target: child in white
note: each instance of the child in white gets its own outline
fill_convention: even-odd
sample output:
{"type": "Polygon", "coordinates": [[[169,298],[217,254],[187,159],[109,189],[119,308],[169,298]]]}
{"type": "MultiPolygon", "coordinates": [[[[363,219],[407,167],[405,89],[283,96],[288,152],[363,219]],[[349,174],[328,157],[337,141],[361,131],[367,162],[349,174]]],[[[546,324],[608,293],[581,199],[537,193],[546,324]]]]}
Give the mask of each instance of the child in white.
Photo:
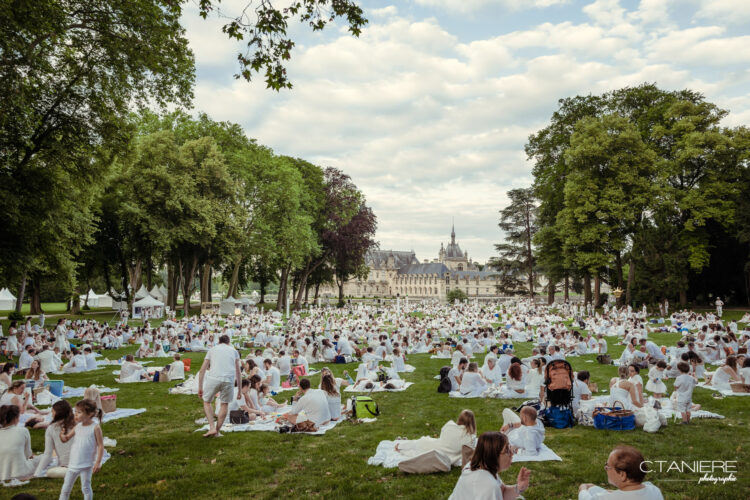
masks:
{"type": "Polygon", "coordinates": [[[677,367],[681,374],[675,379],[674,386],[676,398],[676,410],[681,412],[682,419],[682,423],[687,424],[690,420],[692,400],[692,392],[697,382],[694,377],[689,375],[690,367],[686,362],[680,362],[677,367]]]}
{"type": "Polygon", "coordinates": [[[520,417],[520,422],[517,416],[508,409],[504,410],[503,414],[505,423],[500,431],[504,433],[508,436],[510,445],[518,449],[516,454],[534,456],[538,455],[543,443],[545,435],[545,430],[541,421],[537,419],[537,412],[533,407],[528,406],[521,408],[520,417]]]}
{"type": "Polygon", "coordinates": [[[68,500],[75,482],[80,475],[82,492],[85,500],[93,500],[93,491],[91,485],[91,476],[100,470],[104,447],[101,429],[94,419],[97,413],[97,406],[93,401],[85,399],[78,402],[75,407],[76,413],[75,418],[77,425],[66,434],[61,434],[61,438],[64,442],[73,438],[73,443],[68,468],[60,495],[58,500],[68,500]]]}
{"type": "Polygon", "coordinates": [[[646,385],[646,389],[654,394],[654,398],[659,399],[668,391],[663,381],[665,377],[665,372],[667,365],[665,361],[661,360],[649,370],[648,377],[648,381],[646,385]]]}

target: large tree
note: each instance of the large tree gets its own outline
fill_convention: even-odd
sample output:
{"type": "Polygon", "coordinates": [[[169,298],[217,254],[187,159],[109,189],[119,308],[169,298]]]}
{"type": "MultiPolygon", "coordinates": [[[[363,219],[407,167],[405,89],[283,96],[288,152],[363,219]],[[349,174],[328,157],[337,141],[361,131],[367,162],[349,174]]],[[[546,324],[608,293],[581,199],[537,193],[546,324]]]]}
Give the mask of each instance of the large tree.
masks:
{"type": "Polygon", "coordinates": [[[537,205],[532,188],[508,190],[507,195],[510,201],[509,205],[500,211],[500,221],[497,226],[504,232],[505,242],[494,246],[500,255],[491,260],[490,265],[501,272],[501,278],[497,286],[498,292],[512,294],[528,294],[530,298],[534,296],[534,287],[536,283],[536,274],[533,242],[537,229],[536,221],[537,215],[537,205]]]}

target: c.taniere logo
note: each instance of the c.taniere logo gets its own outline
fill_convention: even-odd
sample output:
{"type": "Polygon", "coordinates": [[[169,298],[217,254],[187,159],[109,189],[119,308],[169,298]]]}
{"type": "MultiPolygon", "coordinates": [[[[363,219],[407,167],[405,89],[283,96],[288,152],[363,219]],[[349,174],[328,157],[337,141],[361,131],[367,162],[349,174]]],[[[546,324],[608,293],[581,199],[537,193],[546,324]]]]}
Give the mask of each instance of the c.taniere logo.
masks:
{"type": "Polygon", "coordinates": [[[678,479],[684,481],[696,480],[700,483],[708,483],[715,484],[720,483],[733,482],[737,480],[738,466],[738,461],[707,460],[703,461],[678,461],[648,460],[641,463],[640,467],[642,472],[651,473],[671,473],[671,472],[683,474],[691,473],[701,475],[694,479],[678,479]]]}

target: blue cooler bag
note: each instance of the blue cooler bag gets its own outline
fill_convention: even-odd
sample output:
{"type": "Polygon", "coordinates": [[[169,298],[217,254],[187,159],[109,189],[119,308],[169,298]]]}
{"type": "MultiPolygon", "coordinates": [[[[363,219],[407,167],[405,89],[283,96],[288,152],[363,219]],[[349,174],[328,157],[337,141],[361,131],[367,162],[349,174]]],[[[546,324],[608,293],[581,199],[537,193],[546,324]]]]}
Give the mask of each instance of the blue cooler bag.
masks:
{"type": "Polygon", "coordinates": [[[539,415],[545,426],[561,429],[571,427],[575,425],[572,409],[558,406],[552,406],[542,410],[539,415]]]}
{"type": "Polygon", "coordinates": [[[631,430],[635,429],[635,416],[633,411],[623,409],[623,406],[614,406],[612,407],[604,407],[596,408],[593,413],[593,421],[595,429],[610,430],[631,430]]]}

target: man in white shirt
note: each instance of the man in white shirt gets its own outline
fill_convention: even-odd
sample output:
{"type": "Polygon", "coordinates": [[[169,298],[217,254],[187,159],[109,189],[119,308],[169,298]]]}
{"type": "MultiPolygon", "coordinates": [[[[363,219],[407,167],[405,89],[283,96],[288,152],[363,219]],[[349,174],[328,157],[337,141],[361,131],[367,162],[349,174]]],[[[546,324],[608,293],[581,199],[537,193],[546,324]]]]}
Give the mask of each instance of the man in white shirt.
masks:
{"type": "MultiPolygon", "coordinates": [[[[198,390],[198,396],[202,399],[205,413],[210,429],[202,436],[207,437],[214,437],[219,436],[220,429],[224,422],[228,411],[228,405],[233,396],[235,381],[241,381],[240,357],[238,352],[230,345],[229,336],[221,335],[218,344],[210,349],[207,353],[199,373],[198,390]],[[214,420],[214,414],[211,402],[218,393],[221,404],[216,424],[214,420]]],[[[237,399],[242,399],[241,391],[237,391],[237,399]]]]}
{"type": "Polygon", "coordinates": [[[579,409],[581,400],[589,400],[591,397],[591,391],[588,386],[588,382],[590,378],[589,372],[584,370],[579,372],[574,380],[573,387],[573,398],[572,405],[574,412],[579,409]]]}
{"type": "Polygon", "coordinates": [[[465,358],[461,358],[457,366],[452,368],[451,369],[448,374],[448,377],[451,382],[451,392],[460,390],[462,376],[464,371],[468,365],[468,360],[465,358]]]}
{"type": "Polygon", "coordinates": [[[327,397],[325,392],[319,389],[311,389],[311,387],[309,379],[302,379],[300,382],[300,389],[302,395],[293,406],[291,411],[281,416],[293,424],[307,420],[312,421],[317,428],[329,422],[331,418],[327,397]],[[300,419],[299,414],[304,411],[306,419],[300,419]]]}
{"type": "Polygon", "coordinates": [[[599,354],[605,354],[607,353],[608,345],[602,334],[597,335],[598,338],[599,354]]]}
{"type": "Polygon", "coordinates": [[[527,455],[534,456],[538,455],[543,443],[545,435],[545,431],[544,426],[541,421],[537,419],[537,411],[532,407],[526,406],[521,409],[520,416],[521,421],[504,425],[501,431],[507,435],[510,445],[517,449],[516,453],[520,455],[527,455]]]}
{"type": "Polygon", "coordinates": [[[648,354],[649,360],[653,360],[653,364],[660,360],[666,360],[666,356],[662,352],[658,345],[652,341],[642,338],[640,341],[640,345],[645,347],[648,354]]]}
{"type": "Polygon", "coordinates": [[[498,358],[498,365],[500,372],[504,375],[506,374],[511,362],[513,356],[511,355],[512,351],[508,349],[501,354],[498,358]]]}
{"type": "Polygon", "coordinates": [[[277,364],[279,369],[280,375],[284,377],[288,377],[290,373],[291,369],[291,358],[287,355],[286,355],[285,351],[280,351],[280,356],[277,361],[277,364]]]}
{"type": "Polygon", "coordinates": [[[281,386],[281,377],[279,369],[273,366],[271,359],[265,359],[264,364],[266,377],[264,382],[270,386],[271,390],[278,390],[281,386]]]}
{"type": "Polygon", "coordinates": [[[84,350],[84,356],[86,363],[86,370],[88,371],[97,370],[97,364],[95,356],[92,351],[91,347],[86,347],[84,350]]]}
{"type": "Polygon", "coordinates": [[[18,366],[19,370],[25,370],[31,367],[31,365],[34,359],[34,351],[32,346],[26,346],[20,356],[18,366]]]}
{"type": "Polygon", "coordinates": [[[42,351],[37,356],[37,358],[40,362],[41,369],[46,373],[50,373],[55,372],[59,370],[62,363],[59,357],[45,344],[42,349],[42,351]]]}

